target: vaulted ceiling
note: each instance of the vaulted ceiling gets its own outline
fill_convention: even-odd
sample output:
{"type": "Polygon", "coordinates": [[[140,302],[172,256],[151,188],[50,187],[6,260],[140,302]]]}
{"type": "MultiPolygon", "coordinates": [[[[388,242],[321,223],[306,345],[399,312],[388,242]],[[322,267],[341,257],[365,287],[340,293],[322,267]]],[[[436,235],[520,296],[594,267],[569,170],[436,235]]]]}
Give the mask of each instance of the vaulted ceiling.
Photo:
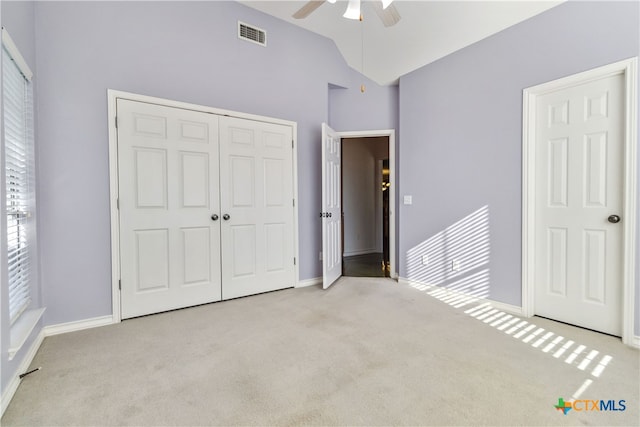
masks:
{"type": "Polygon", "coordinates": [[[239,1],[241,3],[334,40],[339,50],[349,65],[377,83],[384,85],[393,84],[403,75],[551,8],[565,1],[522,1],[518,0],[492,1],[475,0],[465,1],[424,0],[420,1],[396,0],[392,3],[402,18],[395,26],[385,27],[374,10],[373,0],[362,0],[363,21],[346,19],[342,16],[347,6],[347,0],[338,0],[334,5],[326,1],[305,19],[296,19],[291,16],[308,2],[304,1],[239,1]]]}

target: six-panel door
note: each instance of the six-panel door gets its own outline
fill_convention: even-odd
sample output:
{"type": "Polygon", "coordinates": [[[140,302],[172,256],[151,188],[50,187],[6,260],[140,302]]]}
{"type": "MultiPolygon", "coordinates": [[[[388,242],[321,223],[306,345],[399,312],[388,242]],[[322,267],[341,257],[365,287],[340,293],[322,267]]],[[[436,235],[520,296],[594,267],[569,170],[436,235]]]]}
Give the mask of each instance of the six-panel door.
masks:
{"type": "Polygon", "coordinates": [[[322,210],[321,215],[323,243],[323,288],[327,290],[342,274],[342,204],[341,187],[342,183],[341,160],[341,140],[339,135],[324,122],[322,128],[322,210]]]}
{"type": "Polygon", "coordinates": [[[220,226],[211,220],[211,214],[219,212],[218,129],[218,117],[209,114],[119,99],[117,103],[120,229],[121,299],[122,318],[126,318],[220,300],[220,226]]]}
{"type": "Polygon", "coordinates": [[[608,217],[622,213],[623,163],[623,75],[615,75],[544,95],[538,99],[536,134],[536,268],[535,313],[544,316],[615,335],[621,335],[621,306],[622,284],[621,266],[622,254],[622,225],[610,222],[608,217]]]}
{"type": "Polygon", "coordinates": [[[117,103],[120,225],[121,302],[122,318],[127,318],[294,286],[293,184],[292,173],[292,127],[224,117],[206,113],[120,99],[117,103]]]}
{"type": "Polygon", "coordinates": [[[220,117],[220,148],[221,158],[220,169],[221,185],[220,190],[222,209],[222,297],[226,299],[295,286],[293,209],[292,131],[291,127],[230,117],[220,117]]]}

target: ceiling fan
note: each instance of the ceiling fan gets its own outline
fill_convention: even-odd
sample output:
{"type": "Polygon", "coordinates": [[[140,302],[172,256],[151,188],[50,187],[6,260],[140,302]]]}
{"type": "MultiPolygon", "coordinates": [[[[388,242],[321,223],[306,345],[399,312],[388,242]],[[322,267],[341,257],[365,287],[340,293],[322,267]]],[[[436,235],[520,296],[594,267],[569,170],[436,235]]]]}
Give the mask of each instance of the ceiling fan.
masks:
{"type": "MultiPolygon", "coordinates": [[[[391,4],[394,0],[374,0],[376,1],[369,2],[373,7],[385,27],[389,27],[398,23],[401,17],[393,4],[391,4]]],[[[335,3],[337,0],[312,0],[308,2],[292,15],[296,19],[303,19],[307,17],[326,2],[335,3]]],[[[342,15],[346,18],[358,20],[361,18],[361,0],[349,0],[346,12],[342,15]]]]}

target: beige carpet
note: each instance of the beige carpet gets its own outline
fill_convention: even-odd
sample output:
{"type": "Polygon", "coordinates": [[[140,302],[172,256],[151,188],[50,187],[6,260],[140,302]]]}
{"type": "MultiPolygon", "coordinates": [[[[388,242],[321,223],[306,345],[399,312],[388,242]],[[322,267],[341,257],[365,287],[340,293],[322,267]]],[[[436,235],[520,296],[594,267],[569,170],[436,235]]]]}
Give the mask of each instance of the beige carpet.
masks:
{"type": "Polygon", "coordinates": [[[46,338],[32,365],[43,369],[24,379],[2,420],[2,425],[382,425],[639,425],[639,352],[624,346],[619,339],[538,318],[527,319],[528,324],[474,303],[460,306],[460,301],[440,296],[446,303],[423,291],[385,279],[344,278],[326,292],[317,287],[281,291],[126,321],[121,324],[46,338]],[[568,400],[587,384],[579,399],[626,400],[626,411],[570,411],[565,415],[554,408],[560,397],[568,400]]]}

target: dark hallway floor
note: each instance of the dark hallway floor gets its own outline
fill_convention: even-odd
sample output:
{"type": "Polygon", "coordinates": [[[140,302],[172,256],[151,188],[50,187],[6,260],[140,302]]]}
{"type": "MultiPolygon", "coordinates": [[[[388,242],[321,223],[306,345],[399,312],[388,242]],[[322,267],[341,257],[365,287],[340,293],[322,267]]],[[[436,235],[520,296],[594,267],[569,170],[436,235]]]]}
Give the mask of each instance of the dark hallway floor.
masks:
{"type": "Polygon", "coordinates": [[[343,259],[343,276],[360,277],[389,277],[388,268],[384,269],[383,257],[383,253],[373,253],[369,254],[345,257],[343,259]]]}

